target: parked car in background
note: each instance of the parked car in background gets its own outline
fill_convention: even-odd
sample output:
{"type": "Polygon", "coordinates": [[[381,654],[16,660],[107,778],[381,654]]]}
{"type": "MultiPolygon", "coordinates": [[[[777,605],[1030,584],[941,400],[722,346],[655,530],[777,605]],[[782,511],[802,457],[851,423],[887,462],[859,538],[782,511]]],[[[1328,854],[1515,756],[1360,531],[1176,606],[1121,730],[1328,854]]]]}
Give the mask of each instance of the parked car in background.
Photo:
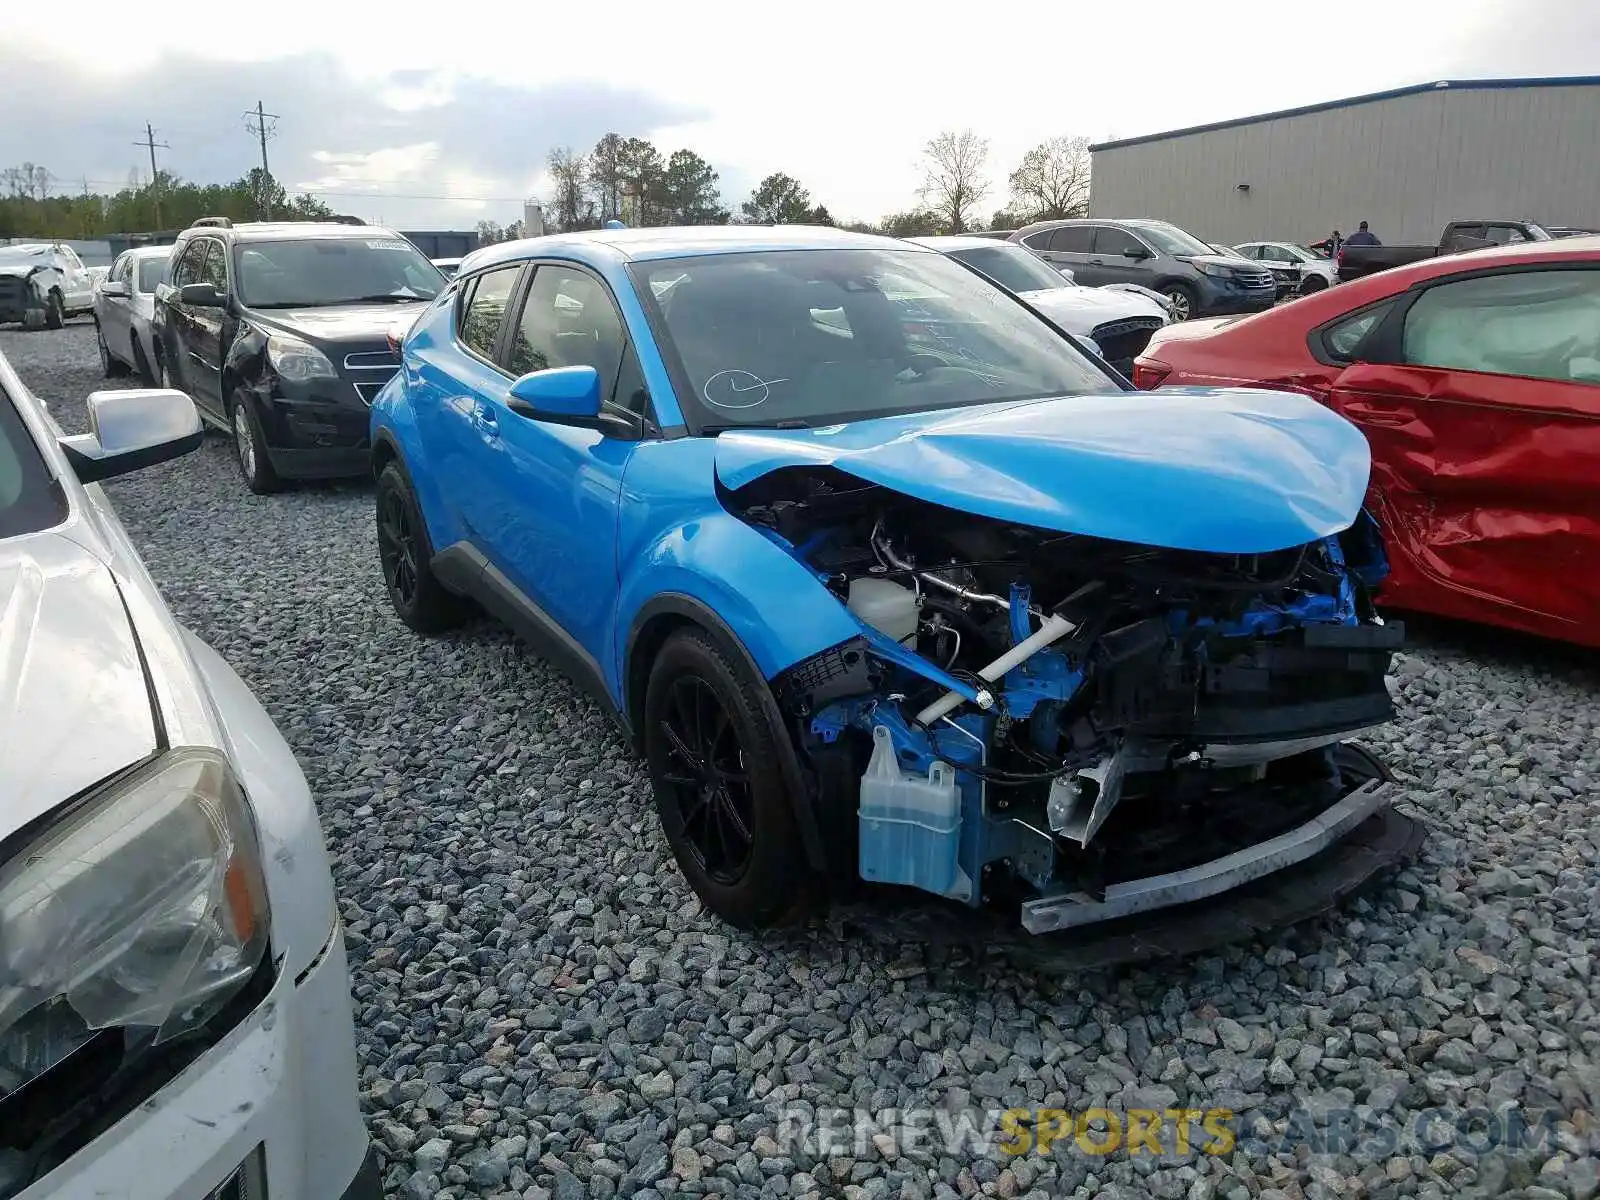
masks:
{"type": "Polygon", "coordinates": [[[1549,241],[1553,235],[1534,222],[1507,220],[1450,221],[1436,245],[1416,245],[1342,246],[1335,260],[1338,280],[1348,281],[1432,257],[1494,246],[1549,241]]]}
{"type": "Polygon", "coordinates": [[[0,245],[0,323],[18,322],[29,328],[60,328],[66,319],[92,311],[94,278],[72,247],[51,243],[0,245]]]}
{"type": "MultiPolygon", "coordinates": [[[[1269,264],[1260,264],[1266,267],[1273,276],[1277,298],[1281,299],[1295,291],[1298,285],[1298,272],[1291,268],[1275,270],[1269,264]]],[[[1239,249],[1222,243],[1208,243],[1211,249],[1217,253],[1234,260],[1253,263],[1255,260],[1247,256],[1239,249]]]]}
{"type": "Polygon", "coordinates": [[[421,633],[450,627],[469,596],[522,632],[612,712],[644,755],[667,842],[707,909],[741,927],[772,925],[862,881],[916,887],[971,910],[1002,903],[1036,934],[1210,898],[1293,865],[1293,886],[1311,886],[1321,855],[1360,829],[1395,828],[1382,766],[1343,740],[1392,717],[1383,674],[1403,631],[1374,621],[1365,594],[1383,575],[1378,542],[1362,509],[1368,452],[1356,428],[1302,396],[1240,391],[1142,397],[1008,290],[922,245],[819,227],[710,226],[562,234],[480,248],[453,289],[405,337],[402,367],[372,409],[379,566],[396,615],[421,633]]]}
{"type": "Polygon", "coordinates": [[[1036,252],[1052,264],[1070,267],[1079,283],[1094,286],[1116,283],[1136,283],[1167,296],[1179,321],[1195,316],[1256,312],[1272,306],[1276,299],[1276,286],[1270,274],[1261,268],[1215,252],[1205,243],[1169,223],[1145,219],[1127,220],[1082,219],[1043,222],[1025,227],[1010,238],[1036,252]]]}
{"type": "Polygon", "coordinates": [[[458,271],[463,258],[457,257],[450,258],[436,258],[430,260],[446,279],[453,279],[458,271]]]}
{"type": "Polygon", "coordinates": [[[173,248],[170,275],[158,288],[153,322],[163,386],[176,386],[191,394],[204,420],[233,434],[241,473],[252,492],[272,492],[288,479],[354,477],[369,472],[368,414],[371,403],[400,361],[388,333],[421,311],[448,283],[409,240],[380,227],[308,222],[232,224],[227,218],[205,218],[180,234],[173,248]]]}
{"type": "Polygon", "coordinates": [[[1565,238],[1579,236],[1589,236],[1599,231],[1568,226],[1547,226],[1547,230],[1553,238],[1565,238]]]}
{"type": "Polygon", "coordinates": [[[1256,317],[1159,331],[1136,365],[1134,380],[1141,389],[1176,385],[1292,387],[1318,399],[1359,426],[1371,445],[1374,465],[1371,505],[1384,532],[1393,570],[1382,597],[1394,606],[1493,624],[1600,647],[1600,300],[1600,237],[1537,241],[1432,259],[1371,276],[1256,317]]]}
{"type": "Polygon", "coordinates": [[[5,712],[0,739],[0,1200],[73,1200],[93,1196],[243,1200],[269,1194],[277,1200],[378,1200],[380,1183],[359,1107],[353,1020],[343,932],[316,808],[295,758],[256,700],[222,658],[173,619],[97,481],[179,456],[199,445],[203,429],[190,399],[173,391],[107,391],[88,397],[90,433],[66,436],[0,356],[0,692],[5,712]]]}
{"type": "Polygon", "coordinates": [[[1291,292],[1304,295],[1320,291],[1338,281],[1337,270],[1333,261],[1307,248],[1291,242],[1248,242],[1235,247],[1247,260],[1256,261],[1273,273],[1274,277],[1291,292]]]}
{"type": "Polygon", "coordinates": [[[105,280],[96,286],[93,307],[102,372],[109,377],[136,373],[142,383],[150,387],[157,382],[156,364],[158,357],[152,324],[156,289],[164,277],[170,260],[170,249],[166,247],[145,247],[126,251],[113,262],[105,280]]]}
{"type": "Polygon", "coordinates": [[[908,239],[966,264],[1019,296],[1070,333],[1088,341],[1099,354],[1124,377],[1131,376],[1134,358],[1141,352],[1153,332],[1171,319],[1160,300],[1120,291],[1079,286],[1026,249],[1014,243],[964,236],[944,236],[908,239]]]}

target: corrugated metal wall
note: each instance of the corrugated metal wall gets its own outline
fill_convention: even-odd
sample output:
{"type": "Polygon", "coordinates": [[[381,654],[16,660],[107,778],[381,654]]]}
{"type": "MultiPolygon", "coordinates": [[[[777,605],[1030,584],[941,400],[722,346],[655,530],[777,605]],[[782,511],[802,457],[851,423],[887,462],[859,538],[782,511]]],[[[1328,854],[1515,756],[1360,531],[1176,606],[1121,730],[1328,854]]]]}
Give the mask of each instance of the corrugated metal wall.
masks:
{"type": "Polygon", "coordinates": [[[1434,242],[1448,220],[1468,218],[1517,218],[1600,229],[1600,86],[1478,88],[1456,87],[1095,151],[1089,213],[1098,217],[1162,217],[1207,240],[1232,243],[1271,238],[1310,242],[1336,228],[1348,235],[1363,218],[1387,244],[1434,242]]]}

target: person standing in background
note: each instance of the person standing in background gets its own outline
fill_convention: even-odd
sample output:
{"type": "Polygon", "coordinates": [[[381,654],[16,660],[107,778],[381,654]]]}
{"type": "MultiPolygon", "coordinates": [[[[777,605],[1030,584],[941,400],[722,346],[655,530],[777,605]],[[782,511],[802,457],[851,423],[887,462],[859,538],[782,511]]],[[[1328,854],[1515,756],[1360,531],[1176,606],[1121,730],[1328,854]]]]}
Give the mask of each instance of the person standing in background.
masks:
{"type": "Polygon", "coordinates": [[[1368,222],[1364,220],[1359,223],[1358,231],[1351,235],[1345,244],[1352,246],[1381,246],[1381,241],[1369,231],[1368,222]]]}
{"type": "Polygon", "coordinates": [[[1310,244],[1309,248],[1318,252],[1331,259],[1336,257],[1343,240],[1339,232],[1336,228],[1329,237],[1319,242],[1310,244]]]}

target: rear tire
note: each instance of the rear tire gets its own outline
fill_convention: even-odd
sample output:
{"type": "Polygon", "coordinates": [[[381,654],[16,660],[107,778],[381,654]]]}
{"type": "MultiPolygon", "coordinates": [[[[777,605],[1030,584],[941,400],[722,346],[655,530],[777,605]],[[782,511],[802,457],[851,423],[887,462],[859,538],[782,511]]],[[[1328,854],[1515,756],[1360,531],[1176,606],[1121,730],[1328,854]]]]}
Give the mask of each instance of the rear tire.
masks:
{"type": "Polygon", "coordinates": [[[1172,305],[1174,322],[1187,321],[1194,313],[1197,300],[1195,293],[1186,285],[1174,283],[1161,289],[1162,293],[1172,305]]]}
{"type": "Polygon", "coordinates": [[[144,387],[156,387],[157,378],[145,353],[137,334],[133,334],[131,342],[131,347],[134,364],[134,371],[144,387]]]}
{"type": "Polygon", "coordinates": [[[126,376],[129,372],[128,365],[111,354],[100,323],[96,320],[95,325],[96,331],[97,347],[100,357],[103,375],[109,378],[126,376]]]}
{"type": "Polygon", "coordinates": [[[767,685],[731,662],[703,630],[692,626],[671,634],[658,652],[648,678],[644,702],[642,738],[658,811],[668,842],[687,881],[706,907],[727,923],[743,929],[762,929],[794,918],[809,908],[816,894],[815,879],[805,859],[788,784],[780,765],[785,732],[769,723],[761,691],[767,685]]]}
{"type": "Polygon", "coordinates": [[[230,400],[230,424],[233,430],[237,461],[246,484],[253,493],[265,495],[281,490],[282,483],[268,456],[264,435],[248,394],[241,388],[235,388],[230,400]]]}
{"type": "Polygon", "coordinates": [[[386,590],[397,615],[414,632],[436,635],[461,624],[469,613],[467,602],[446,589],[431,570],[433,551],[424,520],[407,477],[398,462],[390,462],[380,474],[376,489],[376,516],[380,561],[386,590]]]}

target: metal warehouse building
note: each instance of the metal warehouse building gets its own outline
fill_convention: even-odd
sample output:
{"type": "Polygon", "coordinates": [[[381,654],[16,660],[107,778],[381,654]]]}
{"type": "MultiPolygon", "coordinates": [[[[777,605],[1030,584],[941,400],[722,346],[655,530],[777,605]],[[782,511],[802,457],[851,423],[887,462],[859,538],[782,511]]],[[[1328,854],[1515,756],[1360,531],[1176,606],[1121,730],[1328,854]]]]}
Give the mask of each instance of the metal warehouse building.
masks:
{"type": "Polygon", "coordinates": [[[1205,240],[1233,244],[1256,239],[1319,240],[1335,228],[1348,235],[1363,218],[1386,244],[1435,242],[1448,220],[1513,218],[1600,230],[1600,76],[1508,80],[1444,81],[1092,146],[1091,216],[1165,218],[1205,240]]]}

